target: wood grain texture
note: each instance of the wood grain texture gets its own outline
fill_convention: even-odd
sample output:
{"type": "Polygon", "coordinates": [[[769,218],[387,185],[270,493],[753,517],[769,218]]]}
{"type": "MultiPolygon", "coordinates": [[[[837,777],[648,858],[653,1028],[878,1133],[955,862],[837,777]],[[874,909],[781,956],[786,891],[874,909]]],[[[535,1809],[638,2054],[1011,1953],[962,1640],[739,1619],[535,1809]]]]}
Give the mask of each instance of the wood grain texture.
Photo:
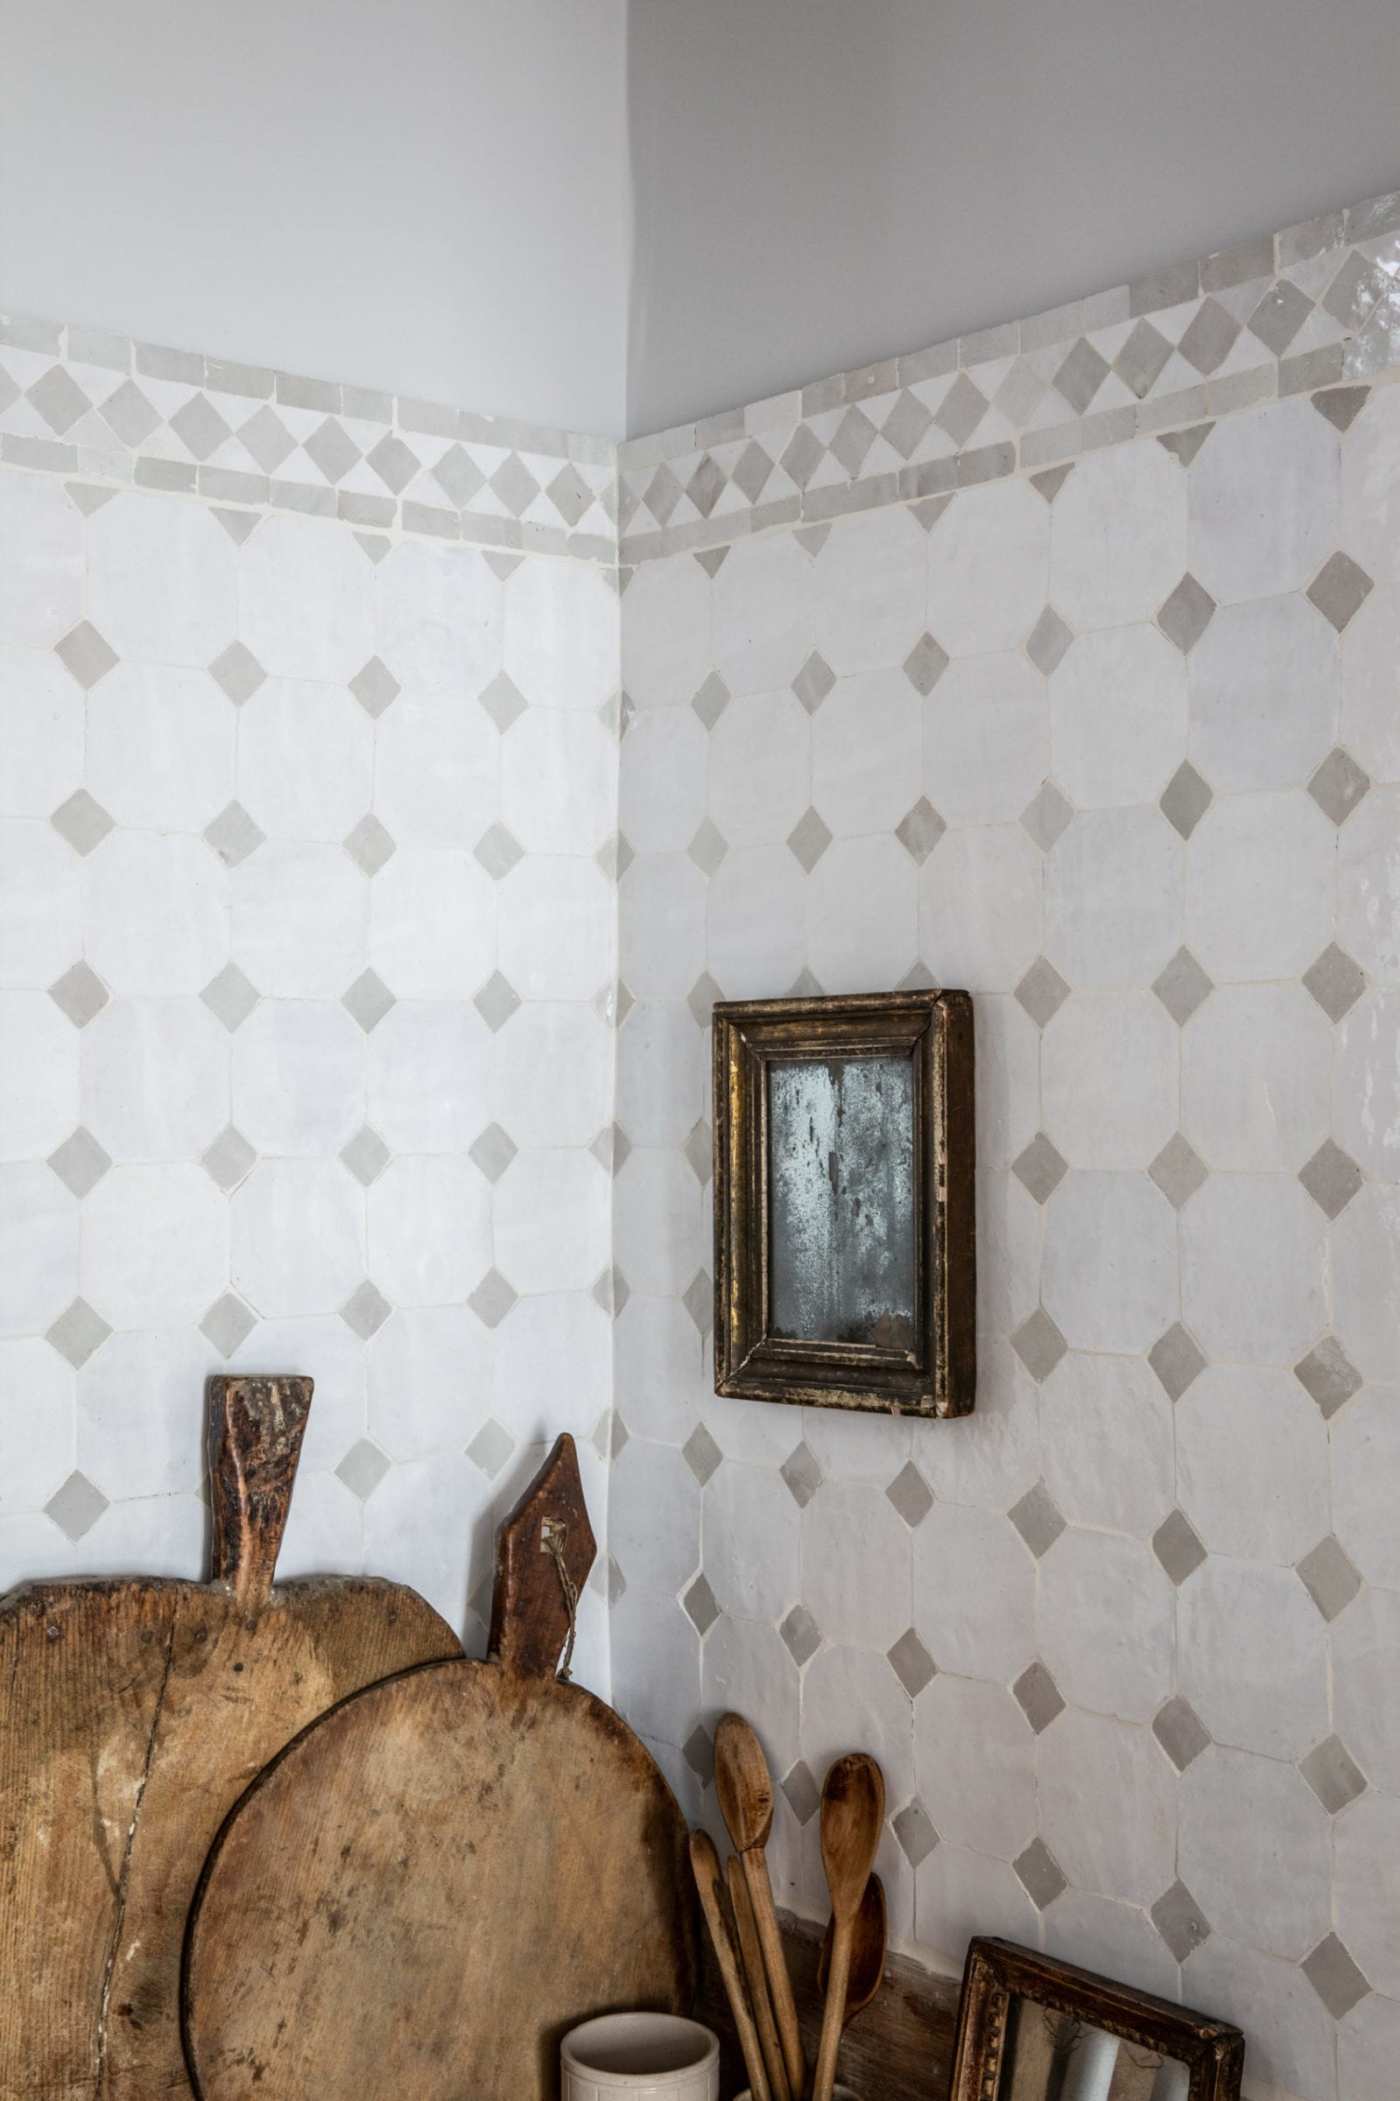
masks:
{"type": "Polygon", "coordinates": [[[411,1590],[369,1578],[323,1577],[268,1589],[310,1396],[310,1380],[226,1380],[212,1382],[210,1436],[217,1559],[224,1579],[205,1585],[166,1580],[87,1580],[29,1585],[0,1600],[0,1683],[6,1687],[0,1741],[0,2101],[160,2101],[189,2094],[180,2039],[178,1984],[185,1918],[204,1856],[227,1811],[257,1771],[322,1709],[394,1670],[461,1651],[451,1629],[411,1590]]]}
{"type": "Polygon", "coordinates": [[[546,1526],[563,1524],[569,1578],[580,1584],[593,1554],[572,1440],[564,1437],[503,1533],[490,1660],[431,1664],[358,1694],[308,1728],[253,1784],[214,1844],[192,1909],[183,1976],[184,2029],[192,2081],[201,2101],[343,2101],[371,2091],[433,2101],[525,2101],[558,2093],[558,2043],[569,2026],[600,2012],[639,2008],[688,2013],[694,1992],[695,1940],[686,1828],[664,1779],[641,1743],[606,1704],[554,1676],[561,1634],[559,1575],[547,1550],[546,1526]]]}

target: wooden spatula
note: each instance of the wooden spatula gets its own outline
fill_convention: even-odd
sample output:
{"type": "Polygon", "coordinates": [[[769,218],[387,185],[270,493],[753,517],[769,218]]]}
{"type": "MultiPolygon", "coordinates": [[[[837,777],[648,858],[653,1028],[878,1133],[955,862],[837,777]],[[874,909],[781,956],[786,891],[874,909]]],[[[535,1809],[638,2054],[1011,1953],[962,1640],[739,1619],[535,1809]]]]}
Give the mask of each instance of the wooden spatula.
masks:
{"type": "MultiPolygon", "coordinates": [[[[887,1947],[887,1911],[883,1883],[878,1875],[871,1874],[854,1925],[846,2004],[842,2025],[844,2031],[873,2000],[882,1984],[887,1947]]],[[[825,1994],[828,1987],[834,1925],[833,1921],[828,1924],[820,1952],[817,1977],[818,1990],[825,1994]]]]}
{"type": "Polygon", "coordinates": [[[730,1713],[720,1718],[715,1737],[715,1780],[717,1796],[727,1830],[744,1867],[782,2046],[789,2087],[795,2098],[805,2093],[806,2073],[794,1999],[777,1921],[764,1851],[773,1819],[773,1788],[766,1761],[754,1729],[739,1715],[730,1713]]]}
{"type": "Polygon", "coordinates": [[[773,2101],[755,2021],[751,2011],[745,1980],[725,1909],[718,1852],[708,1833],[698,1830],[691,1832],[689,1843],[690,1858],[699,1897],[740,2044],[750,2087],[751,2101],[773,2101]]]}
{"type": "Polygon", "coordinates": [[[850,1753],[836,1761],[828,1773],[822,1794],[820,1835],[822,1856],[833,1909],[833,1933],[827,1992],[812,2101],[831,2101],[849,1984],[854,1930],[883,1830],[885,1798],[883,1776],[877,1762],[866,1753],[850,1753]]]}

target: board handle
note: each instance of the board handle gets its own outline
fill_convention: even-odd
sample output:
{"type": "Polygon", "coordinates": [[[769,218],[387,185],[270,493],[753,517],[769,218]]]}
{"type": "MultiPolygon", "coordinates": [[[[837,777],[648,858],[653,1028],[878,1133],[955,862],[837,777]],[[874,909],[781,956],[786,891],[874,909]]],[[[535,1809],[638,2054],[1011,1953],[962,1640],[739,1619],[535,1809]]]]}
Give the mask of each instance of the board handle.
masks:
{"type": "Polygon", "coordinates": [[[208,1434],[210,1490],[213,1518],[211,1580],[228,1585],[241,1609],[256,1614],[268,1600],[288,1513],[314,1386],[310,1376],[217,1376],[208,1381],[208,1434]]]}
{"type": "Polygon", "coordinates": [[[524,1677],[556,1676],[566,1643],[571,1647],[577,1600],[596,1557],[596,1541],[589,1521],[573,1436],[562,1433],[536,1478],[499,1530],[489,1652],[502,1667],[524,1677]]]}

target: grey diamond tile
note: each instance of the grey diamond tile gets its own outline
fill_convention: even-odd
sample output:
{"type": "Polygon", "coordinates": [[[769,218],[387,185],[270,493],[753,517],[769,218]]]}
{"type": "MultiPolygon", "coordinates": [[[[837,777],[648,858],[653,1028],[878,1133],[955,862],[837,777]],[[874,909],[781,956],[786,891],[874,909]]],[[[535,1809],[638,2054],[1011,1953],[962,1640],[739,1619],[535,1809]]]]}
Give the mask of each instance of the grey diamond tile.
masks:
{"type": "Polygon", "coordinates": [[[1300,1763],[1300,1771],[1329,1815],[1335,1815],[1366,1791],[1368,1781],[1339,1737],[1333,1734],[1317,1745],[1300,1763]]]}
{"type": "Polygon", "coordinates": [[[1339,551],[1330,558],[1308,589],[1307,596],[1340,634],[1374,588],[1372,578],[1349,556],[1339,551]]]}
{"type": "Polygon", "coordinates": [[[1240,325],[1218,301],[1208,297],[1197,312],[1179,343],[1180,352],[1193,367],[1205,377],[1218,371],[1240,334],[1240,325]]]}
{"type": "Polygon", "coordinates": [[[373,969],[367,969],[352,984],[342,996],[342,1004],[367,1035],[372,1031],[396,1003],[395,997],[373,969]]]}
{"type": "Polygon", "coordinates": [[[520,996],[498,969],[474,997],[474,1005],[492,1032],[497,1032],[521,1005],[520,996]]]}
{"type": "Polygon", "coordinates": [[[1152,1539],[1153,1550],[1160,1564],[1174,1585],[1180,1586],[1206,1560],[1206,1550],[1184,1514],[1175,1508],[1158,1528],[1152,1539]]]}
{"type": "Polygon", "coordinates": [[[694,1580],[682,1597],[683,1608],[702,1638],[720,1615],[720,1609],[709,1584],[702,1572],[694,1580]]]}
{"type": "Polygon", "coordinates": [[[926,797],[920,797],[896,826],[896,836],[917,865],[922,865],[937,846],[947,828],[945,822],[926,797]]]}
{"type": "Polygon", "coordinates": [[[805,1508],[821,1485],[822,1475],[817,1460],[804,1442],[799,1442],[781,1466],[780,1474],[798,1507],[805,1508]]]}
{"type": "Polygon", "coordinates": [[[400,437],[394,434],[386,434],[366,456],[369,465],[393,495],[398,496],[420,470],[420,462],[400,437]]]}
{"type": "Polygon", "coordinates": [[[702,1188],[709,1184],[713,1173],[713,1137],[710,1124],[704,1119],[700,1119],[692,1128],[686,1139],[683,1149],[686,1159],[702,1188]]]}
{"type": "Polygon", "coordinates": [[[1044,853],[1051,851],[1072,819],[1072,807],[1054,783],[1046,780],[1020,817],[1020,822],[1028,834],[1044,853]]]}
{"type": "Polygon", "coordinates": [[[481,867],[495,880],[500,880],[509,874],[523,856],[524,850],[504,825],[495,822],[478,840],[474,849],[474,855],[481,867]]]}
{"type": "Polygon", "coordinates": [[[1263,295],[1249,319],[1247,327],[1276,357],[1281,357],[1313,310],[1313,301],[1288,279],[1282,279],[1263,295]]]}
{"type": "Polygon", "coordinates": [[[1154,1736],[1179,1773],[1184,1771],[1212,1741],[1195,1711],[1184,1697],[1176,1695],[1167,1701],[1155,1716],[1152,1725],[1154,1736]]]}
{"type": "Polygon", "coordinates": [[[1212,1928],[1185,1884],[1178,1880],[1152,1905],[1150,1915],[1159,1935],[1176,1960],[1182,1962],[1209,1937],[1212,1928]]]}
{"type": "Polygon", "coordinates": [[[107,1005],[109,996],[101,981],[85,962],[78,962],[61,975],[48,989],[49,995],[71,1023],[81,1030],[107,1005]]]}
{"type": "Polygon", "coordinates": [[[631,1295],[630,1287],[621,1268],[614,1265],[604,1269],[593,1284],[591,1295],[605,1315],[611,1319],[620,1315],[631,1295]]]}
{"type": "Polygon", "coordinates": [[[86,789],[79,789],[72,794],[51,814],[50,821],[53,827],[78,854],[85,857],[113,830],[114,821],[86,789]]]}
{"type": "Polygon", "coordinates": [[[354,1178],[364,1187],[371,1186],[387,1165],[391,1156],[389,1148],[377,1132],[369,1125],[364,1125],[342,1148],[339,1155],[341,1161],[354,1178]]]}
{"type": "Polygon", "coordinates": [[[467,1454],[478,1468],[491,1480],[497,1477],[514,1452],[515,1443],[509,1432],[492,1416],[476,1434],[466,1447],[467,1454]]]}
{"type": "Polygon", "coordinates": [[[950,659],[948,654],[927,630],[920,638],[904,662],[902,667],[907,678],[921,696],[926,697],[932,691],[947,668],[950,659]]]}
{"type": "Polygon", "coordinates": [[[896,1813],[891,1821],[896,1838],[911,1867],[916,1870],[940,1843],[939,1835],[921,1802],[916,1798],[896,1813]]]}
{"type": "Polygon", "coordinates": [[[1152,390],[1171,354],[1171,345],[1145,317],[1137,322],[1114,361],[1112,369],[1136,397],[1141,400],[1152,390]]]}
{"type": "Polygon", "coordinates": [[[1075,342],[1054,375],[1052,383],[1078,416],[1083,416],[1111,370],[1108,363],[1086,337],[1081,337],[1075,342]]]}
{"type": "Polygon", "coordinates": [[[1178,1401],[1206,1365],[1206,1359],[1196,1343],[1184,1326],[1178,1322],[1165,1331],[1148,1353],[1148,1361],[1172,1402],[1178,1401]]]}
{"type": "Polygon", "coordinates": [[[505,734],[525,710],[527,703],[518,688],[505,672],[501,672],[485,687],[479,697],[480,702],[501,733],[505,734]]]}
{"type": "Polygon", "coordinates": [[[1182,761],[1159,800],[1159,807],[1173,827],[1184,840],[1190,837],[1213,800],[1213,790],[1189,761],[1182,761]]]}
{"type": "MultiPolygon", "coordinates": [[[[612,1554],[608,1552],[604,1562],[598,1565],[609,1606],[617,1604],[625,1593],[627,1588],[623,1572],[612,1554]]],[[[486,1612],[482,1617],[489,1618],[489,1598],[486,1612]]]]}
{"type": "Polygon", "coordinates": [[[1335,1220],[1361,1187],[1363,1178],[1358,1164],[1329,1137],[1299,1171],[1299,1181],[1330,1220],[1335,1220]]]}
{"type": "Polygon", "coordinates": [[[1342,433],[1346,432],[1369,398],[1371,388],[1364,386],[1341,386],[1320,391],[1311,397],[1314,408],[1342,433]]]}
{"type": "Polygon", "coordinates": [[[934,1498],[919,1470],[911,1460],[907,1462],[886,1488],[885,1495],[910,1530],[918,1529],[933,1508],[934,1498]]]}
{"type": "Polygon", "coordinates": [[[228,1291],[209,1307],[199,1324],[201,1332],[226,1358],[231,1357],[257,1324],[257,1317],[236,1293],[228,1291]]]}
{"type": "Polygon", "coordinates": [[[1158,442],[1175,457],[1184,468],[1191,465],[1214,428],[1214,422],[1208,421],[1190,427],[1181,431],[1162,435],[1158,442]]]}
{"type": "Polygon", "coordinates": [[[1066,1528],[1066,1522],[1043,1482],[1037,1482],[1006,1514],[1033,1557],[1038,1560],[1050,1549],[1066,1528]]]}
{"type": "Polygon", "coordinates": [[[55,364],[27,391],[27,398],[57,436],[63,436],[91,407],[90,401],[63,366],[55,364]]]}
{"type": "Polygon", "coordinates": [[[75,1543],[87,1534],[109,1506],[109,1499],[80,1472],[74,1471],[45,1506],[45,1512],[71,1542],[75,1543]]]}
{"type": "Polygon", "coordinates": [[[1302,983],[1333,1022],[1339,1022],[1365,990],[1366,980],[1364,972],[1347,953],[1334,943],[1329,945],[1303,975],[1302,983]]]}
{"type": "Polygon", "coordinates": [[[804,966],[789,989],[787,996],[791,998],[818,998],[824,996],[824,989],[811,971],[804,966]]]}
{"type": "Polygon", "coordinates": [[[682,1297],[682,1302],[697,1331],[702,1337],[708,1335],[713,1325],[713,1282],[703,1269],[698,1271],[682,1297]]]}
{"type": "Polygon", "coordinates": [[[143,393],[131,380],[127,379],[122,382],[100,406],[100,414],[124,445],[133,450],[139,448],[163,420],[143,393]]]}
{"type": "Polygon", "coordinates": [[[1359,252],[1353,251],[1343,263],[1321,303],[1326,311],[1349,332],[1359,332],[1369,315],[1383,286],[1382,277],[1359,252]]]}
{"type": "Polygon", "coordinates": [[[907,389],[903,389],[881,427],[881,434],[905,460],[909,459],[922,441],[933,421],[931,414],[923,402],[907,389]]]}
{"type": "Polygon", "coordinates": [[[1199,1189],[1207,1177],[1207,1170],[1182,1133],[1176,1133],[1148,1167],[1149,1176],[1176,1210],[1180,1210],[1199,1189]]]}
{"type": "Polygon", "coordinates": [[[215,1183],[226,1194],[231,1193],[246,1177],[257,1159],[255,1149],[236,1127],[229,1123],[202,1155],[202,1165],[215,1183]]]}
{"type": "Polygon", "coordinates": [[[54,1322],[46,1332],[46,1341],[75,1368],[81,1368],[113,1331],[108,1324],[83,1298],[76,1298],[54,1322]]]}
{"type": "Polygon", "coordinates": [[[774,463],[767,452],[756,441],[750,441],[735,464],[730,478],[752,505],[757,503],[774,470],[774,463]]]}
{"type": "Polygon", "coordinates": [[[632,1151],[631,1141],[619,1123],[615,1122],[607,1126],[596,1135],[589,1148],[593,1156],[607,1172],[619,1172],[632,1151]]]}
{"type": "Polygon", "coordinates": [[[696,982],[687,996],[687,1003],[698,1026],[708,1029],[714,1004],[723,999],[723,991],[706,971],[696,982]]]}
{"type": "Polygon", "coordinates": [[[814,715],[831,692],[836,682],[835,675],[819,653],[813,649],[791,683],[791,689],[809,715],[814,715]]]}
{"type": "Polygon", "coordinates": [[[228,963],[203,989],[199,997],[230,1033],[236,1032],[256,1006],[260,994],[236,964],[228,963]]]}
{"type": "Polygon", "coordinates": [[[1301,1967],[1318,1996],[1334,2019],[1340,2021],[1370,1993],[1371,1986],[1345,1945],[1335,1933],[1329,1933],[1302,1962],[1301,1967]]]}
{"type": "Polygon", "coordinates": [[[821,1634],[811,1613],[804,1605],[799,1604],[793,1607],[785,1617],[779,1630],[785,1645],[800,1670],[821,1647],[821,1634]]]}
{"type": "Polygon", "coordinates": [[[820,1791],[810,1770],[804,1761],[799,1761],[790,1770],[781,1783],[784,1794],[800,1825],[808,1825],[820,1806],[820,1791]]]}
{"type": "Polygon", "coordinates": [[[1045,1911],[1068,1887],[1067,1879],[1043,1839],[1036,1837],[1012,1864],[1015,1873],[1038,1910],[1045,1911]]]}
{"type": "Polygon", "coordinates": [[[682,1447],[682,1455],[691,1471],[703,1488],[722,1462],[723,1455],[710,1432],[703,1424],[698,1424],[682,1447]]]}
{"type": "Polygon", "coordinates": [[[346,851],[366,875],[372,878],[379,873],[396,851],[396,842],[378,817],[367,812],[352,829],[343,843],[346,851]]]}
{"type": "Polygon", "coordinates": [[[1343,748],[1337,746],[1317,769],[1308,785],[1308,791],[1324,814],[1336,825],[1342,825],[1365,796],[1371,785],[1370,777],[1343,748]]]}
{"type": "Polygon", "coordinates": [[[1033,1732],[1038,1736],[1064,1711],[1066,1704],[1046,1666],[1038,1658],[1023,1671],[1011,1688],[1033,1732]]]}
{"type": "Polygon", "coordinates": [[[242,706],[255,694],[265,681],[267,675],[251,651],[241,641],[234,641],[207,667],[229,700],[236,706],[242,706]]]}
{"type": "Polygon", "coordinates": [[[1012,1346],[1028,1372],[1037,1383],[1042,1383],[1056,1367],[1066,1353],[1068,1346],[1054,1322],[1043,1308],[1037,1308],[1011,1336],[1012,1346]]]}
{"type": "Polygon", "coordinates": [[[1181,947],[1153,982],[1152,989],[1173,1020],[1181,1027],[1192,1017],[1213,989],[1213,982],[1188,949],[1181,947]]]}
{"type": "Polygon", "coordinates": [[[714,1766],[714,1746],[712,1737],[702,1724],[696,1724],[682,1748],[682,1755],[704,1788],[713,1782],[714,1766]]]}
{"type": "Polygon", "coordinates": [[[378,720],[402,691],[400,685],[378,655],[373,655],[350,681],[349,690],[371,719],[378,720]]]}
{"type": "Polygon", "coordinates": [[[1336,1338],[1328,1335],[1294,1367],[1295,1375],[1328,1421],[1362,1387],[1362,1377],[1349,1362],[1336,1338]]]}
{"type": "Polygon", "coordinates": [[[499,1180],[516,1156],[518,1149],[515,1143],[498,1123],[492,1122],[485,1127],[470,1147],[470,1156],[483,1175],[493,1184],[499,1180]]]}
{"type": "Polygon", "coordinates": [[[1016,988],[1015,995],[1024,1010],[1039,1027],[1044,1028],[1068,996],[1070,987],[1043,955],[1031,965],[1016,988]]]}
{"type": "Polygon", "coordinates": [[[1059,665],[1074,639],[1071,631],[1052,605],[1047,604],[1040,615],[1026,640],[1025,649],[1030,660],[1043,675],[1050,676],[1059,665]]]}
{"type": "Polygon", "coordinates": [[[233,435],[231,427],[202,393],[195,393],[168,419],[170,427],[197,461],[205,461],[233,435]]]}
{"type": "Polygon", "coordinates": [[[459,510],[465,510],[483,486],[486,478],[460,444],[454,443],[432,468],[433,476],[453,507],[459,510]]]}
{"type": "Polygon", "coordinates": [[[712,821],[707,816],[701,823],[687,849],[690,860],[707,876],[712,876],[723,862],[728,850],[727,842],[712,821]]]}
{"type": "Polygon", "coordinates": [[[516,453],[512,453],[490,478],[491,487],[513,517],[521,517],[539,493],[540,485],[516,453]]]}
{"type": "Polygon", "coordinates": [[[468,1303],[484,1325],[494,1329],[505,1318],[517,1301],[518,1295],[507,1279],[496,1268],[489,1269],[469,1296],[468,1303]]]}
{"type": "Polygon", "coordinates": [[[271,408],[264,404],[237,430],[238,440],[264,473],[273,475],[296,447],[296,442],[271,408]]]}
{"type": "MultiPolygon", "coordinates": [[[[711,579],[716,576],[727,558],[730,548],[725,545],[716,548],[693,551],[694,559],[711,579]]],[[[619,569],[618,576],[627,580],[621,583],[620,587],[624,591],[633,571],[619,569]]]]}
{"type": "Polygon", "coordinates": [[[913,1627],[905,1631],[887,1652],[887,1659],[904,1689],[915,1700],[936,1674],[936,1664],[913,1627]]]}
{"type": "Polygon", "coordinates": [[[390,1468],[390,1460],[369,1438],[362,1438],[349,1448],[334,1470],[338,1478],[363,1502],[369,1500],[390,1468]]]}
{"type": "Polygon", "coordinates": [[[643,502],[661,526],[668,524],[681,498],[682,492],[680,484],[668,465],[663,462],[657,469],[643,494],[643,502]]]}
{"type": "Polygon", "coordinates": [[[605,876],[612,880],[618,880],[626,873],[636,856],[627,838],[620,831],[612,834],[594,854],[594,861],[605,876]]]}
{"type": "Polygon", "coordinates": [[[988,406],[986,399],[965,372],[959,372],[933,419],[958,447],[964,446],[986,414],[988,406]]]}
{"type": "Polygon", "coordinates": [[[702,456],[686,484],[685,492],[702,518],[709,518],[726,487],[726,477],[716,461],[708,453],[702,456]]]}
{"type": "Polygon", "coordinates": [[[1033,474],[1030,478],[1032,485],[1048,505],[1053,505],[1056,497],[1073,470],[1073,461],[1033,474]]]}
{"type": "Polygon", "coordinates": [[[594,501],[593,491],[573,464],[569,463],[546,484],[546,492],[550,500],[568,525],[575,526],[594,501]]]}
{"type": "Polygon", "coordinates": [[[265,841],[266,836],[240,802],[232,801],[206,828],[203,835],[210,848],[230,867],[236,867],[252,855],[265,841]]]}
{"type": "Polygon", "coordinates": [[[810,873],[831,844],[833,835],[815,808],[809,806],[788,836],[786,844],[806,873],[810,873]]]}
{"type": "Polygon", "coordinates": [[[1187,571],[1155,616],[1161,632],[1184,654],[1188,654],[1200,639],[1217,609],[1215,600],[1191,574],[1187,571]]]}
{"type": "Polygon", "coordinates": [[[712,729],[732,697],[728,688],[717,672],[711,672],[692,698],[690,706],[707,729],[712,729]]]}
{"type": "Polygon", "coordinates": [[[362,1340],[368,1341],[388,1319],[394,1308],[372,1280],[366,1279],[356,1289],[340,1310],[341,1318],[362,1340]]]}
{"type": "Polygon", "coordinates": [[[47,1158],[47,1165],[75,1197],[83,1198],[95,1187],[112,1165],[111,1157],[86,1128],[80,1126],[47,1158]]]}
{"type": "Polygon", "coordinates": [[[825,446],[815,436],[808,425],[804,423],[799,425],[781,455],[781,465],[788,476],[799,489],[805,489],[825,453],[825,446]]]}
{"type": "Polygon", "coordinates": [[[615,986],[605,986],[595,998],[595,1006],[603,1020],[620,1028],[635,1005],[633,997],[624,981],[619,979],[615,986]]]}
{"type": "Polygon", "coordinates": [[[829,443],[828,449],[852,480],[858,476],[877,434],[875,426],[860,407],[852,407],[847,409],[829,443]]]}
{"type": "Polygon", "coordinates": [[[1012,1170],[1034,1200],[1043,1205],[1058,1186],[1067,1170],[1067,1165],[1047,1136],[1042,1131],[1033,1139],[1012,1164],[1012,1170]]]}
{"type": "Polygon", "coordinates": [[[1297,1564],[1296,1571],[1322,1617],[1330,1623],[1350,1604],[1361,1587],[1361,1576],[1334,1535],[1327,1535],[1297,1564]]]}

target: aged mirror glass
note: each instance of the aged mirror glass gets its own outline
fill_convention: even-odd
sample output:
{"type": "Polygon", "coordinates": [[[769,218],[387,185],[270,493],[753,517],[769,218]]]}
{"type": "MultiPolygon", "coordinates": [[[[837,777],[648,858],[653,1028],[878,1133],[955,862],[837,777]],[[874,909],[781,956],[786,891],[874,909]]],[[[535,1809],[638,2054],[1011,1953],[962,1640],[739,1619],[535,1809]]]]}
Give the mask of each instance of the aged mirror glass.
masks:
{"type": "Polygon", "coordinates": [[[1006,2055],[997,2101],[1188,2101],[1189,2066],[1147,2045],[1124,2040],[1082,2018],[1017,1995],[1010,2003],[1006,2055]]]}

